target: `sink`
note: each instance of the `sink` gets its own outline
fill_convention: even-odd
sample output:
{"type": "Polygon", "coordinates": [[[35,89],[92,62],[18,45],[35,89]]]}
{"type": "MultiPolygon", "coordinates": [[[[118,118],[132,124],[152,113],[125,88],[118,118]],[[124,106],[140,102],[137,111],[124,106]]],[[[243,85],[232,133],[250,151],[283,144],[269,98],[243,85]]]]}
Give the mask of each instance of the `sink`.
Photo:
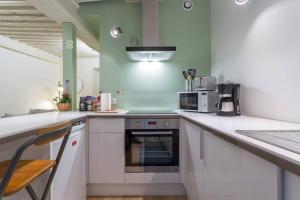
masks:
{"type": "Polygon", "coordinates": [[[282,148],[295,153],[300,154],[300,130],[236,130],[236,133],[238,133],[254,139],[256,139],[275,146],[282,148]]]}

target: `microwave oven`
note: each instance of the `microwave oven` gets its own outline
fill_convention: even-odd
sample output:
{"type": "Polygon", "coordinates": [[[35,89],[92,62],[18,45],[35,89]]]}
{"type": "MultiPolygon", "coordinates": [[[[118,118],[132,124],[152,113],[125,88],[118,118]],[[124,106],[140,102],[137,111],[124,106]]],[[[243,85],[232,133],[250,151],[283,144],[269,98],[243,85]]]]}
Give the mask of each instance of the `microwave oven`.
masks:
{"type": "Polygon", "coordinates": [[[217,100],[218,102],[218,93],[215,91],[197,91],[193,92],[182,92],[178,93],[179,99],[179,109],[187,111],[201,112],[205,113],[209,113],[216,112],[217,109],[216,104],[217,100]]]}

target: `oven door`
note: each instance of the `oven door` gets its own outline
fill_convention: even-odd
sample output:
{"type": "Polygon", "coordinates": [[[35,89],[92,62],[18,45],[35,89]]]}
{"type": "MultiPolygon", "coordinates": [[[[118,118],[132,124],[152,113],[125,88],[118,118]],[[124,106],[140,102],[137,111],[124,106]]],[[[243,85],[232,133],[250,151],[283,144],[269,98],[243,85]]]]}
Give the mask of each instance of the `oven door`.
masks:
{"type": "Polygon", "coordinates": [[[125,147],[126,167],[125,169],[126,173],[136,173],[159,172],[178,172],[179,166],[179,134],[178,130],[126,130],[125,147]]]}
{"type": "Polygon", "coordinates": [[[187,110],[198,111],[199,107],[198,108],[199,101],[198,92],[190,92],[188,93],[179,93],[179,105],[180,109],[185,110],[187,110]]]}

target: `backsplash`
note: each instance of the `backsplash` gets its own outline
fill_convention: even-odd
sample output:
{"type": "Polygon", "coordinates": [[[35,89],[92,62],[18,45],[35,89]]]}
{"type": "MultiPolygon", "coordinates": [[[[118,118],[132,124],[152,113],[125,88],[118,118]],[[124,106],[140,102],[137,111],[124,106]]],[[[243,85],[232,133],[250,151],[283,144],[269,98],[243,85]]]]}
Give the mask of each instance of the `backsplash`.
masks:
{"type": "Polygon", "coordinates": [[[130,43],[130,38],[135,35],[141,44],[142,26],[142,11],[140,3],[127,3],[123,0],[118,0],[114,1],[104,1],[96,3],[91,6],[83,6],[80,11],[82,15],[90,13],[98,13],[100,17],[100,30],[101,56],[100,87],[103,92],[112,92],[113,96],[117,97],[119,107],[127,109],[174,109],[178,107],[177,102],[177,92],[184,90],[185,85],[181,70],[186,70],[189,68],[196,68],[198,73],[202,75],[210,74],[210,25],[209,0],[204,0],[196,1],[192,11],[188,12],[183,10],[181,6],[181,1],[166,0],[160,3],[160,11],[159,15],[160,21],[160,44],[167,46],[169,45],[178,47],[174,58],[169,62],[157,62],[147,63],[130,61],[126,54],[125,49],[130,43]],[[114,26],[120,26],[124,32],[120,38],[114,40],[110,35],[110,29],[114,26]],[[116,94],[117,89],[121,91],[121,95],[116,94]],[[113,14],[110,10],[114,10],[113,14]]]}
{"type": "Polygon", "coordinates": [[[300,25],[294,20],[300,18],[300,4],[299,0],[276,0],[270,1],[266,0],[251,2],[241,7],[237,7],[232,0],[211,0],[212,14],[212,75],[223,77],[225,81],[228,80],[240,82],[242,86],[241,103],[242,112],[245,114],[267,118],[296,122],[300,123],[300,109],[298,108],[300,95],[299,90],[300,81],[299,77],[300,71],[300,58],[299,54],[300,50],[300,25]]]}

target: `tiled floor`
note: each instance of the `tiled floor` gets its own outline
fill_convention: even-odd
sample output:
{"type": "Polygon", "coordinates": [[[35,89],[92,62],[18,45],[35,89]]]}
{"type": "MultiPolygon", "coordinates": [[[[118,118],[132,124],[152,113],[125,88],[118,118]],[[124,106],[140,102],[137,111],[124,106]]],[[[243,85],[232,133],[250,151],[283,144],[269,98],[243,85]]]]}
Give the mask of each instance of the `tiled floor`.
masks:
{"type": "Polygon", "coordinates": [[[186,197],[178,197],[178,196],[176,197],[172,196],[166,197],[168,196],[160,197],[162,196],[152,197],[154,196],[150,197],[151,196],[147,197],[90,197],[86,200],[187,200],[186,197]]]}

